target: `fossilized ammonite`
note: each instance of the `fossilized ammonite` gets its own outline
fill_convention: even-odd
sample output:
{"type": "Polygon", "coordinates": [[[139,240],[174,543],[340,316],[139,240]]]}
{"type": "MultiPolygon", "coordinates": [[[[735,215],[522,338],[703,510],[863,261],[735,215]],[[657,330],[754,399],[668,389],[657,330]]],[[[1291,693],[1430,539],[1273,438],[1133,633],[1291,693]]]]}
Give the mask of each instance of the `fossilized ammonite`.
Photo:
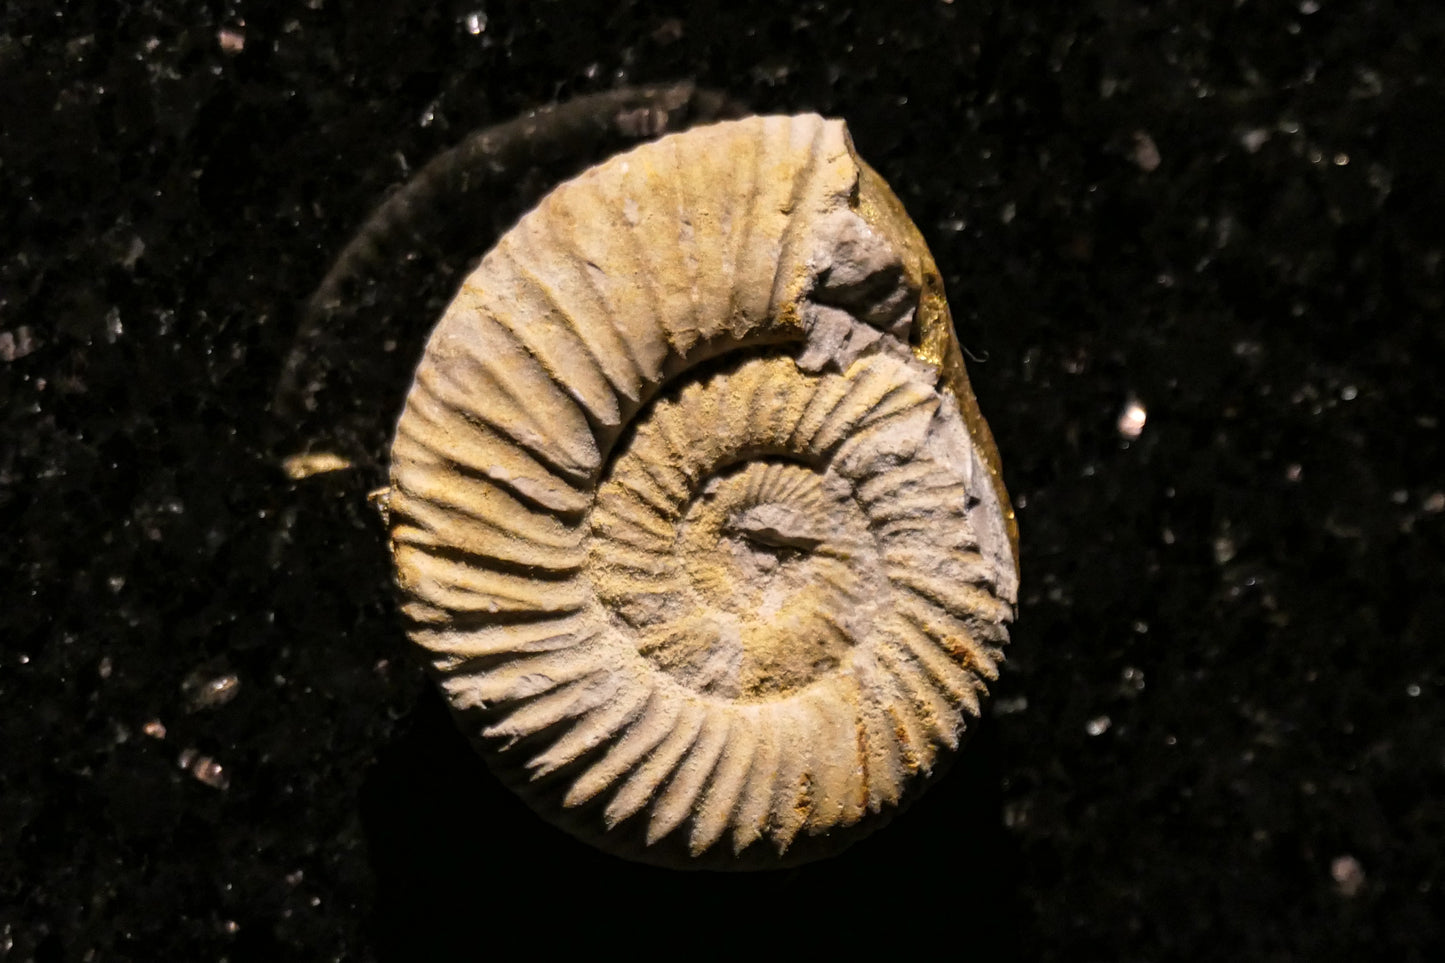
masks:
{"type": "Polygon", "coordinates": [[[895,196],[855,154],[843,123],[809,116],[748,118],[678,133],[613,158],[557,188],[507,234],[467,279],[431,337],[395,433],[388,514],[397,574],[413,639],[425,652],[453,708],[500,776],[549,820],[616,854],[674,866],[761,867],[819,857],[878,825],[925,784],[959,740],[997,670],[1018,587],[1013,523],[991,439],[967,383],[934,263],[895,196]]]}

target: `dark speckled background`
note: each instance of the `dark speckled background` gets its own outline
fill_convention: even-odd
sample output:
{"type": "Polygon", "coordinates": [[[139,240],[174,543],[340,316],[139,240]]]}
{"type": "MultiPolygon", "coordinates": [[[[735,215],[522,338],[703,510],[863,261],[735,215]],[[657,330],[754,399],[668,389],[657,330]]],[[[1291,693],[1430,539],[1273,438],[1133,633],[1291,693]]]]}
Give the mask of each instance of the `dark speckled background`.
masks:
{"type": "Polygon", "coordinates": [[[1124,2],[694,3],[667,13],[637,3],[301,1],[274,4],[97,1],[0,7],[0,960],[475,960],[511,949],[598,959],[611,947],[700,952],[1022,960],[1437,960],[1445,956],[1445,461],[1445,324],[1445,8],[1433,0],[1124,2]],[[601,857],[536,820],[479,766],[409,657],[394,612],[382,539],[360,471],[288,482],[277,462],[302,444],[269,401],[307,297],[356,226],[393,184],[469,131],[553,100],[624,84],[691,77],[762,110],[815,110],[848,118],[861,153],[895,186],[934,248],[1021,516],[1024,588],[1015,640],[993,709],[951,774],[894,825],[829,863],[765,877],[678,876],[601,857]],[[1117,419],[1132,399],[1148,411],[1142,436],[1123,440],[1117,419]]]}

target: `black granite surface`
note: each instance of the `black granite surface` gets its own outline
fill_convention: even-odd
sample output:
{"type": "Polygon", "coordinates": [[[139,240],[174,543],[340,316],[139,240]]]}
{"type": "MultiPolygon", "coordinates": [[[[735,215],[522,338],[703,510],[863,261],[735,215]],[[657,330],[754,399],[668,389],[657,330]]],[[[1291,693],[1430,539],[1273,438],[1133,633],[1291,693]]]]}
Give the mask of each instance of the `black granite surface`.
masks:
{"type": "MultiPolygon", "coordinates": [[[[1438,960],[1445,956],[1445,474],[1440,422],[1445,416],[1445,7],[1433,0],[1265,0],[998,2],[588,4],[541,1],[10,2],[0,17],[0,960],[480,959],[501,953],[733,955],[1031,960],[1438,960]],[[848,119],[860,151],[896,187],[935,251],[1020,513],[1024,586],[1015,638],[991,711],[953,771],[896,824],[832,861],[768,876],[677,875],[604,858],[536,820],[481,768],[408,655],[390,593],[381,526],[366,503],[381,442],[360,430],[363,467],[291,482],[278,466],[326,428],[272,403],[312,292],[368,212],[421,165],[475,130],[556,101],[631,84],[693,80],[757,111],[815,110],[848,119]],[[1136,402],[1148,419],[1132,440],[1119,419],[1136,402]]],[[[414,327],[379,328],[325,356],[374,427],[395,417],[414,327]]],[[[515,188],[475,224],[483,246],[557,171],[505,171],[515,188]]],[[[446,294],[434,285],[414,298],[421,318],[446,294]]]]}

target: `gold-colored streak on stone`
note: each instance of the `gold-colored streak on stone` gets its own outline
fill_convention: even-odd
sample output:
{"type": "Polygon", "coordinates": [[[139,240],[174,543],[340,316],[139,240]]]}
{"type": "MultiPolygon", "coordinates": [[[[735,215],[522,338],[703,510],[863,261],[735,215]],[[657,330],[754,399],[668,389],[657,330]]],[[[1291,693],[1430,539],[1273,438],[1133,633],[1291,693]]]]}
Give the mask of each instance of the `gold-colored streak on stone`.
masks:
{"type": "Polygon", "coordinates": [[[296,454],[283,459],[281,466],[287,477],[292,480],[301,480],[315,475],[351,469],[354,465],[351,461],[338,454],[326,452],[296,454]]]}
{"type": "Polygon", "coordinates": [[[1001,461],[994,438],[980,410],[970,383],[944,291],[941,275],[920,231],[909,217],[900,199],[877,172],[855,154],[860,173],[860,187],[855,210],[871,227],[889,239],[904,255],[903,262],[910,281],[921,291],[914,326],[913,354],[940,370],[942,384],[953,392],[959,403],[964,420],[979,450],[1003,510],[1016,573],[1019,567],[1019,537],[1016,517],[1003,479],[1001,461]]]}

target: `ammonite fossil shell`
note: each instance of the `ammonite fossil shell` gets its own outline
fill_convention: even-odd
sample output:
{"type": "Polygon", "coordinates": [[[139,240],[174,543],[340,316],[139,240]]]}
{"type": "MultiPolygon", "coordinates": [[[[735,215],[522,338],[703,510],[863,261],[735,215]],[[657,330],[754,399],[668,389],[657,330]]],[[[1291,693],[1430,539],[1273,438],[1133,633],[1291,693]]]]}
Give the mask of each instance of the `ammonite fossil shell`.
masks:
{"type": "Polygon", "coordinates": [[[596,845],[627,857],[676,866],[760,867],[818,857],[876,826],[919,790],[958,741],[996,672],[1018,588],[1013,523],[991,439],[968,386],[935,265],[895,196],[855,154],[843,123],[809,115],[747,118],[672,135],[617,156],[557,188],[505,236],[467,279],[432,335],[395,433],[389,505],[394,560],[412,638],[425,652],[451,705],[499,775],[544,816],[596,845]]]}

